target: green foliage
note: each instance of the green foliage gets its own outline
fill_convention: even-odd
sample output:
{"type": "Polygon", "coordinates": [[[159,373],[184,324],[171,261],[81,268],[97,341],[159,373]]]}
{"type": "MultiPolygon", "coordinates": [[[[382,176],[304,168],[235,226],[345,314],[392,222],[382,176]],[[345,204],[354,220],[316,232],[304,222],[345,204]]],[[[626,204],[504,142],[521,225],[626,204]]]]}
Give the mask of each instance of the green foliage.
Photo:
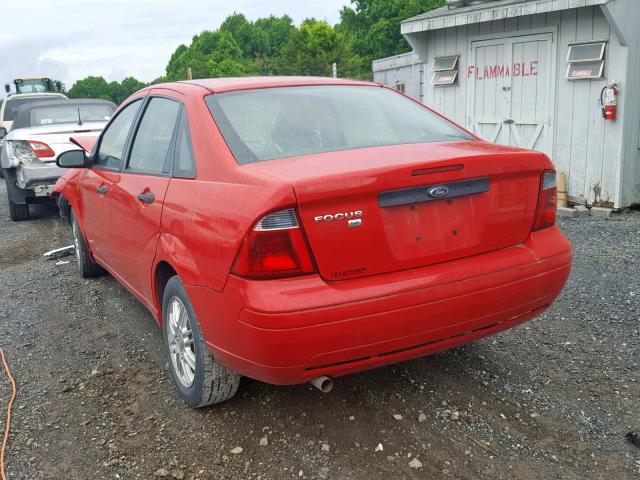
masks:
{"type": "Polygon", "coordinates": [[[297,29],[289,16],[261,18],[252,23],[242,13],[234,13],[225,20],[217,31],[206,31],[194,36],[189,46],[180,45],[172,55],[166,69],[166,80],[179,80],[187,78],[187,69],[191,67],[193,78],[247,75],[331,75],[333,62],[338,63],[338,74],[343,77],[368,78],[372,77],[371,62],[376,59],[408,51],[409,46],[400,33],[400,21],[445,4],[445,0],[351,0],[353,8],[344,7],[341,13],[341,22],[333,27],[323,21],[308,18],[297,29]]]}
{"type": "Polygon", "coordinates": [[[325,22],[311,19],[305,21],[300,27],[291,34],[288,41],[282,48],[278,63],[278,69],[280,73],[288,75],[303,75],[330,76],[332,72],[332,63],[337,63],[340,67],[340,74],[347,77],[357,75],[359,68],[359,60],[348,48],[341,34],[325,22]]]}
{"type": "Polygon", "coordinates": [[[106,80],[102,77],[89,76],[82,80],[76,81],[66,95],[70,98],[98,98],[107,100],[111,100],[110,87],[106,80]]]}
{"type": "MultiPolygon", "coordinates": [[[[217,31],[204,31],[193,37],[189,45],[180,44],[171,56],[164,75],[152,81],[149,85],[187,79],[187,70],[191,68],[193,78],[200,78],[257,75],[311,75],[328,76],[332,74],[332,63],[337,63],[339,77],[372,78],[371,62],[375,59],[409,51],[410,47],[400,33],[400,21],[444,5],[445,0],[351,0],[353,8],[344,7],[340,13],[340,23],[334,27],[323,21],[308,18],[297,28],[289,16],[260,18],[253,22],[240,13],[234,13],[225,20],[217,31]]],[[[132,77],[116,82],[107,83],[103,77],[88,77],[76,82],[68,93],[71,98],[104,98],[118,103],[146,85],[132,77]]]]}
{"type": "Polygon", "coordinates": [[[245,16],[239,13],[234,13],[225,20],[217,31],[205,31],[193,37],[190,46],[180,45],[172,55],[167,66],[165,78],[170,81],[187,79],[187,68],[191,68],[193,78],[251,75],[269,75],[278,73],[277,60],[283,47],[296,30],[290,17],[286,16],[279,17],[273,16],[259,19],[255,22],[248,21],[245,16]]]}
{"type": "Polygon", "coordinates": [[[410,47],[400,32],[400,25],[402,21],[430,10],[444,6],[446,0],[350,0],[354,8],[344,7],[341,12],[341,21],[336,28],[344,34],[353,52],[362,58],[367,75],[370,75],[371,62],[376,59],[410,51],[410,47]]]}
{"type": "Polygon", "coordinates": [[[114,81],[109,83],[102,77],[89,76],[84,79],[76,81],[66,94],[70,98],[98,98],[112,101],[117,104],[121,103],[125,99],[132,94],[146,86],[146,84],[132,77],[127,77],[121,83],[114,81]]]}

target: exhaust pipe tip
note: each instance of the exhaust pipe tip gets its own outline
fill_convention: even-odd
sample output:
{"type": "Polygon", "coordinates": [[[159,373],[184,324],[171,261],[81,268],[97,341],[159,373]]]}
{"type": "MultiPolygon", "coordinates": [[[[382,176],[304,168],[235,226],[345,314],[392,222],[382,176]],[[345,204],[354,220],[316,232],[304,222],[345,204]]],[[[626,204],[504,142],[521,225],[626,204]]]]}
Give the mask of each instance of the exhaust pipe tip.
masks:
{"type": "Polygon", "coordinates": [[[329,377],[325,376],[317,377],[310,381],[310,383],[324,393],[330,393],[333,388],[333,380],[329,377]]]}

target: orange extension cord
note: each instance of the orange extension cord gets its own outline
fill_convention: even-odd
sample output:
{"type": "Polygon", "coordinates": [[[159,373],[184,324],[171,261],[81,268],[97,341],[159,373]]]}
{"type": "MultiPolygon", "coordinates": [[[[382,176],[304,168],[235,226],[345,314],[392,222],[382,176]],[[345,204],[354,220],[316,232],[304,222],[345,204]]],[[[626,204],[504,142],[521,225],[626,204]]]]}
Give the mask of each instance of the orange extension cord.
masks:
{"type": "Polygon", "coordinates": [[[2,480],[7,480],[5,469],[5,460],[4,462],[5,453],[8,441],[11,423],[11,414],[14,401],[16,397],[16,385],[5,357],[4,351],[0,347],[0,354],[4,368],[11,383],[12,387],[12,395],[8,403],[7,409],[6,424],[2,445],[0,451],[0,476],[2,480]]]}

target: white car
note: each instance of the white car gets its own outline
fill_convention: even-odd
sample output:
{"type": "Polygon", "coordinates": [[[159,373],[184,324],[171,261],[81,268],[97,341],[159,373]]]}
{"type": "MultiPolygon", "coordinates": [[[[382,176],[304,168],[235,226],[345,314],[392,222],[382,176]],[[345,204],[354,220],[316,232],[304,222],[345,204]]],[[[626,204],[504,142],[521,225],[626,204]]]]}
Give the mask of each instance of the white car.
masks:
{"type": "MultiPolygon", "coordinates": [[[[56,101],[67,99],[65,95],[58,93],[29,93],[27,94],[12,94],[4,100],[0,99],[0,149],[2,146],[4,138],[11,129],[16,114],[19,108],[33,102],[47,101],[51,100],[56,101]]],[[[0,178],[4,178],[2,170],[0,168],[0,178]]]]}
{"type": "Polygon", "coordinates": [[[22,106],[16,113],[13,123],[13,128],[6,136],[0,151],[0,162],[7,187],[10,218],[14,221],[28,220],[29,216],[29,204],[48,197],[56,181],[65,171],[56,165],[56,158],[61,152],[79,148],[70,141],[70,137],[98,136],[117,107],[111,101],[84,99],[37,102],[22,106]]]}

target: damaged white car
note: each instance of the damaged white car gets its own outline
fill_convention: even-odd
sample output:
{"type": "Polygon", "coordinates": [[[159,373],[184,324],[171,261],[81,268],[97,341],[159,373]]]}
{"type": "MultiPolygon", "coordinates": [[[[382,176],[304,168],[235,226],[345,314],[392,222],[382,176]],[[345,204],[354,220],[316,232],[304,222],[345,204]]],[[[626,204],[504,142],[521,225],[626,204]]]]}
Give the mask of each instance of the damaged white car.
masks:
{"type": "Polygon", "coordinates": [[[12,129],[4,139],[0,155],[0,160],[7,188],[10,218],[14,221],[29,220],[29,204],[48,198],[50,192],[57,179],[66,171],[56,166],[56,158],[61,152],[79,148],[69,141],[69,137],[97,136],[104,127],[116,108],[114,103],[103,100],[82,99],[39,102],[31,103],[20,108],[16,115],[12,129]]]}

